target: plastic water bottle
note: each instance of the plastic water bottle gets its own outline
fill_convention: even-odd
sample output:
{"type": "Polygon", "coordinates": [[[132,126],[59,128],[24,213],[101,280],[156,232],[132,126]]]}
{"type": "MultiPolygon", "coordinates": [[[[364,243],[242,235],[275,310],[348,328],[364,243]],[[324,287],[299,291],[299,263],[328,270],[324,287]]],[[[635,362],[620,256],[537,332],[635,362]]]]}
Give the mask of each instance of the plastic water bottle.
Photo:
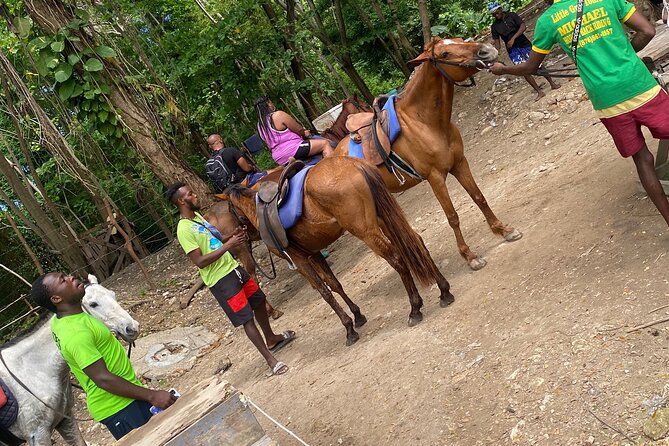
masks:
{"type": "MultiPolygon", "coordinates": [[[[150,406],[150,411],[152,415],[155,415],[162,411],[162,409],[158,407],[154,406],[150,406]]],[[[180,396],[180,394],[176,389],[173,388],[169,389],[169,393],[171,393],[177,400],[180,396]]]]}

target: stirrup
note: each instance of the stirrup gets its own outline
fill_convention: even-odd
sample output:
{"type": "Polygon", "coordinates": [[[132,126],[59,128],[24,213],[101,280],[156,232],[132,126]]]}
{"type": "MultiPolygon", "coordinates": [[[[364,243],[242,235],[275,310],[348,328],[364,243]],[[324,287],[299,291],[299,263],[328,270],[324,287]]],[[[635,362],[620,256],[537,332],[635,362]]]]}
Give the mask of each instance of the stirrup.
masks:
{"type": "Polygon", "coordinates": [[[406,180],[402,174],[394,167],[396,166],[391,166],[391,171],[395,177],[398,181],[400,185],[401,186],[405,184],[406,180]]]}
{"type": "Polygon", "coordinates": [[[288,251],[283,250],[282,253],[288,263],[288,266],[289,270],[293,271],[297,270],[297,267],[294,262],[290,256],[287,252],[288,251]]]}

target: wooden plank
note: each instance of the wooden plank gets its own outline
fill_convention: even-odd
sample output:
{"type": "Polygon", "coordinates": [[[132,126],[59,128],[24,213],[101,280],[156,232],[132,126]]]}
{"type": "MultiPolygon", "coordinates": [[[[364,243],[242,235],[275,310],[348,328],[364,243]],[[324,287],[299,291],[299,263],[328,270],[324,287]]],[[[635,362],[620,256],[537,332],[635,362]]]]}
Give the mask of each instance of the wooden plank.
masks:
{"type": "Polygon", "coordinates": [[[660,61],[668,56],[669,56],[669,28],[663,24],[656,27],[656,36],[651,41],[644,49],[637,53],[640,58],[646,57],[650,57],[655,61],[660,61]]]}
{"type": "Polygon", "coordinates": [[[119,446],[163,446],[201,419],[228,398],[235,392],[235,388],[218,374],[199,383],[186,393],[182,393],[182,395],[173,406],[155,416],[145,425],[138,429],[134,430],[116,443],[119,446]]]}
{"type": "Polygon", "coordinates": [[[217,406],[210,412],[172,440],[165,446],[252,446],[265,436],[264,432],[251,411],[240,402],[240,392],[235,392],[226,400],[217,406]]]}

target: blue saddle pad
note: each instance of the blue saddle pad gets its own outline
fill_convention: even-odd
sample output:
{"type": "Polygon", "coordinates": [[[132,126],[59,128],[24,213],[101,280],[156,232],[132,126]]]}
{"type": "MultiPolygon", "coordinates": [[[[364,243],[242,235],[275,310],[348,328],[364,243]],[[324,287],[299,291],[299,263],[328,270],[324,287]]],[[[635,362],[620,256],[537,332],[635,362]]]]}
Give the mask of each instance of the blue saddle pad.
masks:
{"type": "Polygon", "coordinates": [[[280,220],[283,227],[287,230],[293,227],[301,217],[303,209],[303,203],[304,183],[308,172],[314,165],[307,165],[293,176],[289,181],[289,187],[287,195],[282,201],[281,206],[278,211],[280,220]]]}
{"type": "MultiPolygon", "coordinates": [[[[400,125],[395,111],[394,102],[397,95],[391,95],[384,105],[382,110],[387,110],[388,114],[389,132],[389,138],[391,145],[397,138],[401,131],[400,125]]],[[[348,156],[359,158],[364,158],[362,143],[357,143],[349,138],[348,152],[348,156]]]]}

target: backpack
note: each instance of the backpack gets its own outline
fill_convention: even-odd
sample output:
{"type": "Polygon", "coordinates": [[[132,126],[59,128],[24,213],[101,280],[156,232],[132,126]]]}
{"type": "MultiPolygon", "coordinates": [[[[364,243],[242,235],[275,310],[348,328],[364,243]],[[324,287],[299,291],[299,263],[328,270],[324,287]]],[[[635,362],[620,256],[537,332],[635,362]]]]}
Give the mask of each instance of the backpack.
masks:
{"type": "Polygon", "coordinates": [[[214,187],[215,193],[221,193],[230,185],[237,182],[234,174],[226,164],[222,156],[223,149],[211,155],[205,165],[205,170],[214,187]]]}

